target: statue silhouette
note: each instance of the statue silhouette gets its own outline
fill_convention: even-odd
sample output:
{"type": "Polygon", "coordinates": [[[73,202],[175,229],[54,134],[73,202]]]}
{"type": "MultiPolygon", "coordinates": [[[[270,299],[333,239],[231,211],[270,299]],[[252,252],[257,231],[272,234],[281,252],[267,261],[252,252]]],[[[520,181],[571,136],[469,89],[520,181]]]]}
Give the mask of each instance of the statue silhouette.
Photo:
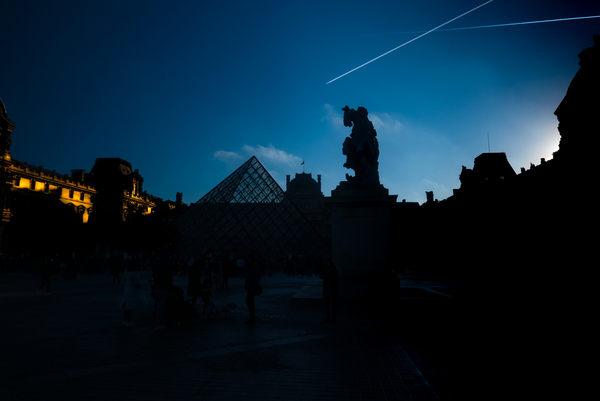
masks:
{"type": "Polygon", "coordinates": [[[377,133],[368,117],[368,113],[365,107],[359,107],[356,111],[346,106],[342,109],[344,112],[344,125],[348,127],[352,127],[352,133],[344,140],[342,151],[346,158],[344,167],[355,170],[355,177],[346,174],[346,178],[349,183],[358,184],[379,184],[378,163],[379,149],[376,137],[377,133]]]}

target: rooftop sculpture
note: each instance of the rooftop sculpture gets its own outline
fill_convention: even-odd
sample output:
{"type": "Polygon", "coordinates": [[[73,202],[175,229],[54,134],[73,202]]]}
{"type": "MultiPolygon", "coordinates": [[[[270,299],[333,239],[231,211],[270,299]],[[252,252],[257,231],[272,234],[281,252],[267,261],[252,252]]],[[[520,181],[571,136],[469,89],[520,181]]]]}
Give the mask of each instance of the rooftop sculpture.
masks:
{"type": "Polygon", "coordinates": [[[571,159],[580,160],[584,154],[597,152],[598,138],[597,134],[599,125],[598,114],[600,107],[600,100],[598,96],[600,89],[600,35],[593,36],[594,46],[585,49],[578,55],[580,68],[572,80],[564,98],[554,113],[557,117],[559,122],[558,130],[561,136],[558,152],[554,156],[566,156],[571,159]]]}
{"type": "Polygon", "coordinates": [[[352,127],[352,133],[344,140],[342,151],[346,157],[346,161],[344,167],[355,170],[355,177],[346,174],[347,181],[352,184],[367,185],[379,185],[378,160],[379,153],[378,142],[376,138],[377,133],[368,117],[368,111],[363,107],[359,107],[356,111],[346,106],[342,109],[344,113],[343,121],[345,126],[352,127]]]}

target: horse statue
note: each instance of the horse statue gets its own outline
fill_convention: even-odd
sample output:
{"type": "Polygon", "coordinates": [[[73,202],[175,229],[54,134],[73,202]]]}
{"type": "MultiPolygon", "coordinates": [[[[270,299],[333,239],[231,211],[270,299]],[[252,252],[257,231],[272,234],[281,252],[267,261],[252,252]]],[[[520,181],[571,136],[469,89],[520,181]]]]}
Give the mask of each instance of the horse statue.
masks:
{"type": "Polygon", "coordinates": [[[376,137],[377,133],[368,117],[368,111],[363,107],[359,107],[356,111],[346,106],[342,109],[344,113],[343,121],[345,126],[352,127],[352,131],[349,137],[346,138],[343,144],[342,151],[346,157],[346,161],[343,166],[356,172],[354,178],[346,173],[346,178],[349,183],[358,184],[380,184],[379,180],[378,165],[379,149],[376,137]]]}

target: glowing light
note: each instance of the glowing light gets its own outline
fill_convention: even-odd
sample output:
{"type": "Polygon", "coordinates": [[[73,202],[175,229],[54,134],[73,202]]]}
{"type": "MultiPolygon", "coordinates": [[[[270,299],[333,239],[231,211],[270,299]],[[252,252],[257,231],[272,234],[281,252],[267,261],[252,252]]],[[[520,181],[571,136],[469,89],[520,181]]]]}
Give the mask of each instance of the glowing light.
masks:
{"type": "Polygon", "coordinates": [[[329,84],[357,70],[391,53],[412,42],[452,22],[480,8],[492,2],[494,0],[490,0],[450,20],[424,33],[381,55],[353,69],[341,75],[325,84],[329,84]]]}

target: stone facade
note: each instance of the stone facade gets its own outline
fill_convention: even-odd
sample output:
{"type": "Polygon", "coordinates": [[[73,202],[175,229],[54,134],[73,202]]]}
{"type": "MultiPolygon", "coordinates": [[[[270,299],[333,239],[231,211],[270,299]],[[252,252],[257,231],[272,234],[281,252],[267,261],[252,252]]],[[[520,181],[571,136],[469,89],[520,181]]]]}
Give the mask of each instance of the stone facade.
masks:
{"type": "Polygon", "coordinates": [[[10,149],[12,141],[11,134],[15,127],[14,123],[8,118],[6,107],[0,98],[0,205],[2,205],[2,221],[8,221],[11,215],[10,206],[10,196],[9,198],[12,177],[10,173],[11,160],[10,149]]]}
{"type": "Polygon", "coordinates": [[[71,206],[83,223],[87,223],[95,210],[105,212],[110,209],[109,219],[122,222],[131,219],[135,215],[146,215],[152,213],[162,199],[149,194],[142,190],[143,179],[137,170],[133,171],[130,162],[117,158],[98,158],[89,174],[83,169],[71,169],[71,175],[58,173],[49,169],[13,159],[10,152],[12,141],[11,135],[15,125],[8,117],[4,103],[0,100],[0,202],[3,206],[2,222],[8,223],[13,215],[10,202],[25,195],[39,195],[47,197],[48,201],[58,200],[64,204],[71,206]],[[15,196],[18,192],[21,196],[15,196]]]}
{"type": "Polygon", "coordinates": [[[9,170],[12,176],[11,192],[22,191],[31,191],[44,194],[57,198],[63,203],[72,206],[75,212],[81,216],[82,222],[87,223],[90,215],[93,209],[92,196],[97,192],[90,184],[84,180],[84,170],[72,170],[72,176],[60,174],[43,168],[43,166],[34,166],[24,162],[12,160],[9,170]]]}

